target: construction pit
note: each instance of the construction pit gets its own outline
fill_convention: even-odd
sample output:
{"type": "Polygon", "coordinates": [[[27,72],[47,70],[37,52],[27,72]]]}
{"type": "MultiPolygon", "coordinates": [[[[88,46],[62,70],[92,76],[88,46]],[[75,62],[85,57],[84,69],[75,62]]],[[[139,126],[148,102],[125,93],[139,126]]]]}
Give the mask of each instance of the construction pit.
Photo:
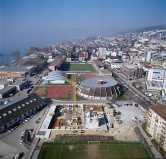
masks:
{"type": "Polygon", "coordinates": [[[58,134],[83,135],[94,135],[115,136],[116,140],[131,141],[138,141],[138,137],[135,133],[134,128],[137,124],[130,118],[133,116],[144,116],[146,115],[137,108],[138,107],[132,106],[117,106],[105,105],[79,104],[75,106],[65,104],[67,105],[57,105],[49,107],[46,114],[40,124],[41,124],[40,128],[36,136],[45,140],[46,141],[53,141],[58,134]],[[42,131],[42,136],[41,134],[42,131]]]}

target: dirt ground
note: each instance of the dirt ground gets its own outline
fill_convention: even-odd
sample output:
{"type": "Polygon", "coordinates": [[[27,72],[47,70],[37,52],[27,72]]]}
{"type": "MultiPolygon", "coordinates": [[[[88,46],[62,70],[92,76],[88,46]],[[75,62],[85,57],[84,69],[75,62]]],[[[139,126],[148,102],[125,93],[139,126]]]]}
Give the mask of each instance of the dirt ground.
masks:
{"type": "Polygon", "coordinates": [[[87,158],[91,159],[95,159],[99,158],[100,159],[101,157],[101,155],[98,150],[99,144],[91,144],[87,145],[87,151],[86,149],[87,157],[87,158]],[[93,154],[92,152],[93,149],[93,154]]]}

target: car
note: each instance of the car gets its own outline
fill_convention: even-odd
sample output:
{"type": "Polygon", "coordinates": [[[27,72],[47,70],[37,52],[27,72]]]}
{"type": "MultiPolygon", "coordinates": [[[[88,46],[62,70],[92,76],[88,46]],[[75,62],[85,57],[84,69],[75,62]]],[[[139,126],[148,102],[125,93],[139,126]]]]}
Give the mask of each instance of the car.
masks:
{"type": "Polygon", "coordinates": [[[10,97],[14,96],[13,95],[13,93],[7,95],[10,97]]]}
{"type": "Polygon", "coordinates": [[[21,140],[25,139],[24,138],[24,135],[21,135],[21,140]]]}

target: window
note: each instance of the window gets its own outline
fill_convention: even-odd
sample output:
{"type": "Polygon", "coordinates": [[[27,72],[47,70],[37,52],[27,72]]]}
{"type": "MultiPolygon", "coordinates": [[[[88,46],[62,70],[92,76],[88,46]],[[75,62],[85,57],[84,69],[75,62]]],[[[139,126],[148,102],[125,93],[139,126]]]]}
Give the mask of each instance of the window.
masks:
{"type": "Polygon", "coordinates": [[[8,111],[9,114],[13,113],[11,112],[13,111],[8,111]]]}
{"type": "Polygon", "coordinates": [[[5,117],[8,115],[5,113],[1,114],[5,117]]]}
{"type": "Polygon", "coordinates": [[[14,113],[17,109],[15,108],[13,108],[14,113]]]}
{"type": "Polygon", "coordinates": [[[29,102],[26,102],[27,105],[29,105],[29,102]]]}
{"type": "Polygon", "coordinates": [[[1,119],[2,119],[1,115],[0,118],[1,119]]]}
{"type": "Polygon", "coordinates": [[[21,109],[21,107],[19,106],[16,108],[21,109]]]}
{"type": "Polygon", "coordinates": [[[22,104],[23,108],[25,105],[26,104],[22,104]]]}

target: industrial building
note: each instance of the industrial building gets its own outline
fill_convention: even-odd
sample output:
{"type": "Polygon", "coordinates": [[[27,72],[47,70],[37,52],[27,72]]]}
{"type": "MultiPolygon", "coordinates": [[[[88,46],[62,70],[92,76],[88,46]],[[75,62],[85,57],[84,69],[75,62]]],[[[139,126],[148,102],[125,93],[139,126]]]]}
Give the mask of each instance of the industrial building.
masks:
{"type": "Polygon", "coordinates": [[[4,105],[1,105],[0,110],[0,132],[4,132],[6,130],[11,128],[16,125],[19,125],[23,119],[25,119],[35,112],[36,111],[42,107],[46,104],[45,101],[36,94],[34,93],[32,93],[32,94],[24,96],[23,96],[4,105]]]}
{"type": "Polygon", "coordinates": [[[60,70],[63,64],[64,60],[64,58],[58,58],[54,60],[48,67],[49,69],[53,71],[60,70]]]}
{"type": "Polygon", "coordinates": [[[163,148],[166,152],[166,134],[165,136],[166,128],[166,107],[165,105],[161,105],[159,104],[155,106],[151,106],[149,107],[148,116],[147,128],[146,128],[149,133],[152,137],[154,139],[158,142],[161,148],[163,148]]]}
{"type": "Polygon", "coordinates": [[[22,66],[26,66],[26,67],[30,66],[34,66],[35,70],[35,71],[39,71],[43,69],[43,67],[45,67],[47,63],[47,61],[43,59],[37,58],[30,58],[32,59],[27,59],[22,62],[21,65],[22,66]]]}
{"type": "Polygon", "coordinates": [[[2,99],[6,97],[8,97],[9,94],[12,94],[16,92],[16,86],[8,86],[2,89],[0,89],[0,99],[2,99]]]}
{"type": "Polygon", "coordinates": [[[3,67],[4,66],[0,67],[0,78],[26,78],[26,77],[31,75],[31,74],[34,70],[34,66],[28,66],[30,67],[22,66],[11,66],[3,67]]]}
{"type": "Polygon", "coordinates": [[[47,75],[47,76],[41,78],[44,79],[43,83],[44,83],[47,84],[45,83],[59,84],[64,84],[66,82],[63,78],[58,75],[59,74],[62,76],[67,77],[66,73],[61,71],[56,71],[59,73],[57,74],[56,72],[52,72],[47,75]]]}
{"type": "Polygon", "coordinates": [[[96,70],[103,69],[105,68],[104,64],[98,60],[92,60],[92,63],[94,67],[96,70]]]}
{"type": "Polygon", "coordinates": [[[112,98],[114,99],[118,97],[122,94],[122,92],[119,85],[118,84],[116,80],[110,78],[100,77],[94,77],[96,78],[91,78],[83,80],[83,81],[80,86],[78,90],[78,93],[79,95],[84,97],[85,98],[101,100],[112,99],[112,98]]]}

